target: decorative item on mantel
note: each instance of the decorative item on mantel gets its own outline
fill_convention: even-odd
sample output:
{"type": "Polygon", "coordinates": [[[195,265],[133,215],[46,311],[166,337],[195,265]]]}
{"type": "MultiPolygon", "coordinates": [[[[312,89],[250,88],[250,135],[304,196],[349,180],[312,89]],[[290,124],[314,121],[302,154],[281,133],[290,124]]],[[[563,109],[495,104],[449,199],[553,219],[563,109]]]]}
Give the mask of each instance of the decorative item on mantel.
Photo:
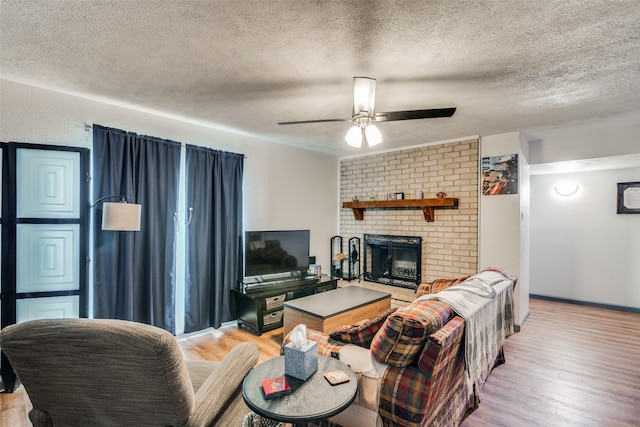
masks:
{"type": "Polygon", "coordinates": [[[448,195],[446,194],[448,193],[440,191],[442,192],[438,192],[436,195],[437,198],[444,198],[448,195]]]}
{"type": "Polygon", "coordinates": [[[387,196],[387,200],[403,200],[404,198],[404,193],[402,192],[388,192],[386,198],[387,196]]]}
{"type": "Polygon", "coordinates": [[[301,380],[305,381],[317,371],[318,365],[317,342],[312,340],[307,340],[306,325],[300,324],[293,329],[289,335],[290,342],[284,346],[285,368],[285,374],[301,380]]]}
{"type": "Polygon", "coordinates": [[[416,190],[415,193],[415,199],[422,199],[423,197],[423,191],[420,190],[416,190]]]}

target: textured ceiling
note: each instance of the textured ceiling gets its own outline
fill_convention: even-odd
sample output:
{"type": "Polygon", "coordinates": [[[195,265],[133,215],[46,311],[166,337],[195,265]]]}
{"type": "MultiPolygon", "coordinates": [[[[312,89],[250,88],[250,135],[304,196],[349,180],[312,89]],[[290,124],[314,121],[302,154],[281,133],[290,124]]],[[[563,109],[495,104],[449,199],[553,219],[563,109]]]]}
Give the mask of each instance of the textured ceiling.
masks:
{"type": "Polygon", "coordinates": [[[385,141],[374,149],[384,150],[469,136],[552,128],[640,110],[640,1],[539,0],[475,1],[280,1],[258,0],[205,1],[33,1],[0,0],[0,74],[5,79],[137,107],[275,141],[339,155],[374,151],[348,147],[343,139],[350,123],[333,123],[279,126],[278,121],[351,117],[353,75],[377,78],[376,111],[388,111],[448,107],[458,107],[452,118],[389,122],[378,124],[385,141]]]}

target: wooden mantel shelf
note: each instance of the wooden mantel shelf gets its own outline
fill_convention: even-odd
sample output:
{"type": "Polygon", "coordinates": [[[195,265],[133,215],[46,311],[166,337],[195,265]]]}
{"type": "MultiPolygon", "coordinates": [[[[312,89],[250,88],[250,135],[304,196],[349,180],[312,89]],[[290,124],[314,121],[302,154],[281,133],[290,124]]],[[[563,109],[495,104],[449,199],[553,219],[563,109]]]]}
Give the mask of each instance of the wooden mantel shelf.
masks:
{"type": "Polygon", "coordinates": [[[343,208],[351,208],[356,220],[364,220],[364,211],[367,209],[422,209],[425,221],[430,222],[434,222],[434,208],[450,208],[457,209],[458,205],[458,198],[428,198],[424,199],[413,199],[391,200],[371,201],[343,202],[343,208]]]}

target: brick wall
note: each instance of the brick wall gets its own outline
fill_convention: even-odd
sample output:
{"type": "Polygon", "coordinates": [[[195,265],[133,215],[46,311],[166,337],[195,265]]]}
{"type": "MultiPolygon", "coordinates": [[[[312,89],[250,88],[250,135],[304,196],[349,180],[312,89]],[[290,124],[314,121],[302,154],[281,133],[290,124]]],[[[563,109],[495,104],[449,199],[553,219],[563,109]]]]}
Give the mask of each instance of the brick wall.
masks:
{"type": "Polygon", "coordinates": [[[415,198],[416,189],[424,192],[424,198],[435,197],[436,193],[443,191],[447,193],[447,197],[459,198],[458,209],[435,209],[435,222],[425,222],[421,209],[401,210],[365,210],[363,221],[355,221],[352,210],[340,208],[340,234],[345,242],[352,237],[359,237],[363,243],[363,234],[384,234],[423,237],[422,258],[422,282],[429,281],[439,278],[450,278],[477,273],[478,250],[478,139],[473,139],[341,160],[340,165],[340,202],[352,201],[356,195],[362,202],[373,197],[377,200],[385,200],[388,192],[404,192],[406,198],[415,198]]]}

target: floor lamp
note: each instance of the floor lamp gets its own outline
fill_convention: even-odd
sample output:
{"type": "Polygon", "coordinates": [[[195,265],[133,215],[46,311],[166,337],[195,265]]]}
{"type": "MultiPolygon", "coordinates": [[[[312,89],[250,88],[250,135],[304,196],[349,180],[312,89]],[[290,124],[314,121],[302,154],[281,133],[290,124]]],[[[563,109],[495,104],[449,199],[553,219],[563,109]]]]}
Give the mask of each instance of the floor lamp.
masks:
{"type": "Polygon", "coordinates": [[[140,231],[141,215],[141,204],[127,203],[127,197],[113,195],[102,197],[95,201],[90,207],[94,207],[97,203],[110,198],[119,198],[120,202],[107,202],[103,203],[102,225],[102,230],[111,231],[140,231]]]}

